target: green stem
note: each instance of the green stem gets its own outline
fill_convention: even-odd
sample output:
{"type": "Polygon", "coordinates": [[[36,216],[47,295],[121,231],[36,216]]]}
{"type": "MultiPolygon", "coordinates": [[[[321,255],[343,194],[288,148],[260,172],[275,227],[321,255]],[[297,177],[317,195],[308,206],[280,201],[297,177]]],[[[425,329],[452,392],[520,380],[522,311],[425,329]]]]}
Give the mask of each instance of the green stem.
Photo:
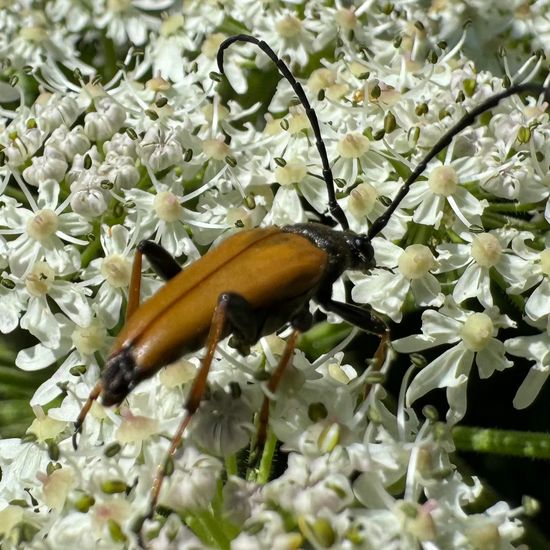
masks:
{"type": "Polygon", "coordinates": [[[230,550],[230,542],[224,533],[221,525],[215,517],[208,511],[199,511],[195,513],[195,517],[199,520],[209,535],[214,541],[218,548],[225,550],[230,550]]]}
{"type": "Polygon", "coordinates": [[[453,440],[457,450],[484,453],[543,459],[550,459],[550,433],[527,432],[507,430],[489,429],[461,426],[455,426],[452,431],[453,440]]]}
{"type": "Polygon", "coordinates": [[[268,482],[270,477],[273,459],[276,447],[277,439],[274,434],[270,431],[268,435],[267,440],[264,447],[258,472],[257,481],[260,484],[264,484],[268,482]]]}
{"type": "Polygon", "coordinates": [[[225,466],[228,479],[231,476],[237,476],[238,472],[237,459],[235,454],[231,454],[225,458],[225,466]]]}
{"type": "Polygon", "coordinates": [[[548,227],[548,222],[544,220],[532,222],[509,216],[492,212],[485,212],[482,216],[483,224],[487,229],[504,227],[505,226],[510,226],[519,230],[532,231],[537,231],[548,227]]]}
{"type": "Polygon", "coordinates": [[[314,360],[324,353],[326,353],[332,349],[349,335],[352,329],[350,325],[346,323],[340,323],[336,324],[326,322],[322,322],[315,325],[308,331],[300,336],[297,346],[301,351],[303,351],[310,360],[314,360]]]}
{"type": "Polygon", "coordinates": [[[205,544],[210,546],[214,546],[214,541],[208,530],[199,518],[190,514],[185,516],[184,520],[186,524],[197,537],[205,544]]]}
{"type": "Polygon", "coordinates": [[[503,202],[501,203],[493,203],[488,206],[484,211],[484,213],[519,213],[524,213],[532,211],[540,208],[540,203],[532,203],[518,204],[514,202],[503,202]]]}
{"type": "Polygon", "coordinates": [[[81,254],[81,265],[83,269],[88,266],[92,260],[96,259],[101,248],[100,229],[99,224],[95,223],[92,231],[95,238],[83,251],[81,254]]]}
{"type": "Polygon", "coordinates": [[[105,81],[109,81],[115,74],[117,70],[116,64],[117,58],[115,50],[113,41],[103,35],[102,37],[102,41],[105,59],[104,66],[104,72],[103,76],[105,79],[105,81]]]}

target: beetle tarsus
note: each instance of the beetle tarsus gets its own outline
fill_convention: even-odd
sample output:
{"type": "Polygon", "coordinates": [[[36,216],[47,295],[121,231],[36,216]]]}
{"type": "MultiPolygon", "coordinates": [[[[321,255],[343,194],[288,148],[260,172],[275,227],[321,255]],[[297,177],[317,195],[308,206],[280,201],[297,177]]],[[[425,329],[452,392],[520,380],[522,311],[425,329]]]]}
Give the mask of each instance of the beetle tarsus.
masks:
{"type": "Polygon", "coordinates": [[[81,432],[82,428],[82,422],[74,422],[74,431],[72,437],[72,445],[75,452],[78,448],[78,444],[77,437],[80,432],[81,432]]]}

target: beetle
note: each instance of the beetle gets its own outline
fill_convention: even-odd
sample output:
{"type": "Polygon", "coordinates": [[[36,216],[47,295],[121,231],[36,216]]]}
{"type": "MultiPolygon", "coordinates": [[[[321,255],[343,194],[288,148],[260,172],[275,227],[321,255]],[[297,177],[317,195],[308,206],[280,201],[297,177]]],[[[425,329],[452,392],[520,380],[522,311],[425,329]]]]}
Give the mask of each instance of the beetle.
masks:
{"type": "Polygon", "coordinates": [[[367,309],[332,299],[332,285],[347,269],[368,273],[375,265],[372,240],[385,227],[396,208],[433,158],[449,145],[454,136],[473,122],[477,116],[497,105],[503,98],[525,92],[545,95],[546,101],[550,100],[550,89],[533,83],[515,85],[491,97],[467,114],[438,141],[403,184],[386,210],[371,226],[365,235],[351,231],[345,215],[336,200],[332,172],[316,115],[301,85],[294,77],[287,66],[266,43],[252,36],[240,34],[230,37],[221,44],[217,59],[219,70],[223,74],[224,51],[235,42],[247,42],[256,45],[271,59],[290,84],[305,110],[313,131],[322,164],[323,178],[329,196],[329,212],[342,229],[336,230],[319,223],[305,223],[280,227],[275,226],[251,229],[234,234],[184,270],[161,246],[147,239],[139,243],[133,264],[125,325],[118,336],[98,382],[92,390],[75,423],[73,445],[93,402],[100,397],[105,406],[119,405],[139,382],[152,376],[162,367],[205,345],[206,351],[184,406],[186,412],[171,443],[165,464],[160,466],[152,489],[150,517],[157,503],[168,460],[174,455],[188,424],[197,410],[204,395],[210,366],[218,343],[231,333],[242,352],[261,337],[288,325],[293,329],[279,363],[271,376],[259,415],[256,442],[260,448],[266,437],[270,395],[274,394],[285,371],[291,361],[299,334],[312,326],[309,304],[311,300],[360,329],[380,336],[381,342],[374,359],[378,365],[382,364],[389,341],[389,330],[384,320],[367,309]],[[141,268],[143,254],[166,284],[143,304],[139,304],[141,268]]]}

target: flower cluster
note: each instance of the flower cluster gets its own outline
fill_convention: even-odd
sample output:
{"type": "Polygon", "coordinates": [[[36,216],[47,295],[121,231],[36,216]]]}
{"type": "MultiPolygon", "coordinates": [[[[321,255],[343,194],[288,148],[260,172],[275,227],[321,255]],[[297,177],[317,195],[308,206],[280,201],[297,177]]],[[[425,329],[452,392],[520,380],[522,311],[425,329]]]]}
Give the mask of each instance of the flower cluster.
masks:
{"type": "MultiPolygon", "coordinates": [[[[51,377],[34,389],[30,402],[36,418],[24,437],[0,439],[0,535],[4,548],[138,548],[260,548],[511,548],[522,534],[521,509],[499,502],[472,515],[467,510],[483,490],[477,477],[468,478],[452,464],[451,427],[466,415],[468,375],[475,364],[482,378],[512,367],[516,355],[534,363],[515,397],[515,407],[531,405],[550,372],[550,250],[549,119],[543,97],[508,98],[455,138],[426,168],[373,242],[377,267],[367,274],[349,272],[334,285],[334,297],[343,300],[347,289],[353,301],[396,324],[412,312],[422,313],[422,332],[390,342],[394,351],[405,354],[438,347],[439,355],[413,378],[407,373],[399,396],[392,400],[380,383],[383,377],[343,353],[356,332],[343,339],[338,317],[328,314],[329,344],[321,355],[298,349],[271,406],[268,440],[257,465],[248,461],[256,413],[268,391],[264,381],[283,355],[285,334],[264,337],[244,356],[222,341],[209,374],[207,395],[189,426],[161,492],[159,511],[145,523],[153,482],[182,416],[182,407],[200,364],[200,353],[190,353],[137,386],[118,409],[92,405],[76,450],[71,445],[73,423],[97,380],[124,321],[135,249],[143,238],[157,242],[185,268],[230,235],[255,227],[317,221],[327,214],[327,191],[321,176],[321,161],[307,113],[269,59],[250,45],[236,45],[225,53],[225,72],[231,91],[218,72],[216,57],[221,42],[231,34],[249,33],[267,42],[296,74],[317,114],[337,188],[337,199],[353,231],[365,234],[438,139],[479,103],[516,82],[544,79],[541,48],[549,47],[548,2],[502,2],[477,14],[476,2],[424,2],[190,1],[105,0],[97,2],[19,0],[0,8],[0,193],[0,331],[7,335],[19,328],[30,333],[27,345],[16,352],[15,367],[28,373],[56,365],[51,377]],[[436,422],[431,411],[414,411],[414,402],[435,388],[446,388],[449,408],[445,422],[436,422]],[[498,55],[505,74],[497,77],[490,62],[498,55]],[[288,461],[275,475],[278,452],[288,461]]],[[[141,283],[142,298],[149,297],[163,284],[146,264],[141,283]]],[[[388,351],[383,369],[390,368],[395,354],[388,351]]]]}

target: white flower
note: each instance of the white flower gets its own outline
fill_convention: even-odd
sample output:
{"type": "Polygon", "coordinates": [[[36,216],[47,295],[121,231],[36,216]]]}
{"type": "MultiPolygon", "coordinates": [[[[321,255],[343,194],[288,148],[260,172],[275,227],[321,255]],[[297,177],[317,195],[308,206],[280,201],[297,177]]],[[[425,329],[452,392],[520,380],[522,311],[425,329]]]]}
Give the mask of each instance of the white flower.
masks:
{"type": "Polygon", "coordinates": [[[47,133],[51,133],[60,127],[70,128],[81,112],[81,108],[75,98],[69,95],[61,96],[53,95],[47,96],[44,94],[38,98],[35,104],[36,105],[37,119],[41,128],[47,133]]]}
{"type": "Polygon", "coordinates": [[[183,198],[170,191],[166,185],[159,185],[157,194],[142,191],[138,189],[129,190],[125,196],[136,205],[130,210],[129,220],[133,224],[134,238],[147,238],[155,241],[176,258],[185,255],[187,261],[198,259],[199,253],[189,234],[186,225],[191,224],[198,218],[194,212],[185,208],[181,204],[183,198]]]}
{"type": "Polygon", "coordinates": [[[63,154],[50,146],[45,146],[44,155],[40,157],[36,156],[32,158],[32,164],[24,170],[22,175],[28,183],[37,187],[44,181],[50,179],[60,182],[63,178],[67,169],[68,165],[63,154]]]}
{"type": "Polygon", "coordinates": [[[401,353],[412,353],[447,344],[452,346],[427,365],[416,375],[407,391],[407,403],[410,404],[435,388],[447,388],[447,397],[450,407],[447,417],[447,422],[454,423],[463,417],[466,411],[466,386],[470,370],[475,360],[481,378],[488,378],[496,370],[503,370],[514,365],[504,357],[504,344],[496,338],[499,329],[516,326],[507,316],[500,315],[497,308],[487,309],[483,312],[469,312],[461,309],[449,299],[439,311],[427,310],[422,315],[422,334],[410,336],[391,342],[394,349],[401,353]]]}
{"type": "Polygon", "coordinates": [[[9,278],[18,286],[21,300],[26,302],[26,311],[20,321],[21,327],[28,330],[46,346],[51,348],[58,347],[60,335],[59,327],[50,308],[47,298],[53,300],[61,310],[65,314],[75,323],[85,326],[91,322],[92,312],[86,297],[92,293],[82,286],[56,277],[55,271],[45,261],[39,261],[31,266],[23,280],[13,276],[9,278]]]}
{"type": "MultiPolygon", "coordinates": [[[[111,328],[120,320],[123,313],[122,302],[123,298],[127,296],[127,291],[131,277],[132,258],[131,251],[135,243],[136,235],[131,236],[126,228],[116,224],[114,227],[102,227],[101,243],[106,257],[93,260],[83,274],[85,284],[91,286],[100,285],[99,289],[94,298],[94,305],[98,318],[107,328],[111,328]]],[[[142,291],[145,296],[152,294],[151,278],[144,276],[142,280],[142,291]]]]}
{"type": "Polygon", "coordinates": [[[137,151],[143,164],[149,167],[156,172],[167,168],[183,161],[183,149],[176,132],[172,130],[168,130],[158,125],[150,127],[137,147],[137,151]]]}
{"type": "Polygon", "coordinates": [[[401,206],[405,208],[414,208],[413,220],[417,223],[439,227],[445,211],[447,204],[461,223],[467,226],[481,224],[480,216],[488,204],[485,200],[478,200],[461,184],[475,179],[480,169],[478,158],[460,158],[452,160],[452,149],[450,145],[445,163],[433,166],[428,169],[428,178],[413,183],[407,196],[401,206]]]}
{"type": "MultiPolygon", "coordinates": [[[[54,347],[47,347],[40,343],[28,348],[20,350],[14,363],[23,370],[32,371],[43,369],[57,361],[64,359],[55,373],[38,388],[30,401],[31,405],[46,405],[63,392],[62,388],[69,383],[75,384],[79,381],[88,381],[90,385],[94,383],[99,371],[96,353],[105,358],[112,339],[107,336],[105,328],[95,319],[87,326],[81,327],[72,323],[61,315],[55,314],[55,328],[60,334],[59,343],[54,347]]],[[[61,417],[57,414],[56,418],[69,421],[74,420],[74,412],[72,417],[61,417]]]]}
{"type": "Polygon", "coordinates": [[[475,234],[464,232],[461,236],[471,244],[442,244],[437,247],[439,265],[439,271],[443,273],[454,270],[465,268],[455,285],[452,294],[455,301],[459,304],[468,298],[477,298],[483,306],[490,308],[493,304],[493,297],[491,291],[491,276],[490,271],[493,267],[503,278],[509,286],[506,290],[511,293],[519,293],[528,285],[530,280],[529,275],[530,267],[529,263],[508,247],[511,241],[519,235],[516,230],[497,229],[488,232],[475,234]]]}
{"type": "Polygon", "coordinates": [[[437,263],[429,248],[420,244],[408,246],[405,250],[383,239],[376,238],[372,240],[376,251],[376,264],[397,272],[388,271],[384,269],[375,269],[368,276],[350,275],[355,284],[352,293],[352,299],[358,303],[368,303],[376,310],[387,315],[395,322],[399,322],[402,317],[402,305],[410,289],[417,305],[421,307],[430,306],[440,306],[443,302],[443,296],[439,282],[430,271],[436,269],[437,263]]]}
{"type": "Polygon", "coordinates": [[[93,219],[102,215],[108,208],[109,193],[102,185],[103,179],[94,167],[87,171],[81,171],[76,177],[71,184],[71,196],[70,205],[73,211],[86,219],[93,219]]]}
{"type": "Polygon", "coordinates": [[[160,497],[160,502],[173,508],[183,510],[198,510],[206,508],[216,493],[218,477],[221,471],[222,465],[216,458],[200,453],[195,447],[186,447],[182,457],[176,461],[177,467],[172,476],[167,480],[160,497]]]}
{"type": "MultiPolygon", "coordinates": [[[[19,235],[16,239],[9,242],[9,264],[11,272],[18,277],[22,277],[30,270],[32,266],[42,255],[48,264],[61,275],[71,273],[77,270],[79,262],[75,247],[71,245],[64,247],[63,240],[73,244],[87,244],[87,242],[77,238],[72,235],[81,235],[89,231],[89,226],[79,215],[72,213],[63,213],[67,205],[67,200],[58,205],[59,191],[59,184],[52,180],[42,182],[39,189],[37,202],[28,195],[31,210],[16,206],[12,204],[5,206],[0,213],[0,225],[7,226],[9,230],[0,230],[0,233],[19,235]]],[[[24,186],[23,182],[19,180],[20,186],[24,186]]]]}
{"type": "Polygon", "coordinates": [[[82,126],[76,126],[70,129],[65,126],[59,126],[53,130],[45,145],[59,151],[64,155],[66,160],[70,162],[74,159],[76,155],[84,155],[90,149],[91,145],[90,141],[86,135],[82,126]]]}

